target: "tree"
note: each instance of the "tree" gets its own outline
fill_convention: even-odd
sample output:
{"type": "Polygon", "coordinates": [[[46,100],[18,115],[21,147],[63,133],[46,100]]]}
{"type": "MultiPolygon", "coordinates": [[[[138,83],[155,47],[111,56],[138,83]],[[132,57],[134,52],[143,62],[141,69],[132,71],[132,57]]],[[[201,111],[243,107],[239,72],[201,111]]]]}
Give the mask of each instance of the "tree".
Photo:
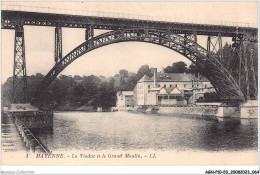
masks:
{"type": "Polygon", "coordinates": [[[2,100],[3,104],[2,105],[7,107],[8,106],[12,103],[12,94],[13,82],[13,78],[11,77],[9,77],[4,84],[3,83],[1,88],[2,88],[1,94],[2,92],[1,96],[2,94],[2,100]]]}
{"type": "Polygon", "coordinates": [[[200,69],[193,63],[191,63],[189,67],[186,71],[188,73],[195,74],[197,77],[198,73],[200,73],[200,69]]]}
{"type": "Polygon", "coordinates": [[[95,97],[98,93],[98,87],[100,86],[101,82],[101,80],[97,77],[93,75],[86,77],[85,75],[83,78],[83,82],[82,80],[81,84],[84,88],[84,94],[82,98],[83,104],[86,105],[90,106],[94,106],[94,101],[95,97]]]}
{"type": "Polygon", "coordinates": [[[201,102],[219,102],[220,100],[220,99],[217,93],[216,92],[213,92],[209,93],[205,93],[204,95],[204,99],[199,99],[196,101],[201,102]]]}
{"type": "Polygon", "coordinates": [[[35,75],[29,76],[27,79],[27,95],[28,99],[32,99],[34,95],[34,94],[39,87],[41,83],[45,76],[39,73],[38,73],[35,75]]]}
{"type": "Polygon", "coordinates": [[[173,66],[167,66],[164,70],[165,73],[183,73],[187,71],[187,64],[181,61],[180,62],[176,62],[171,65],[173,66]]]}
{"type": "Polygon", "coordinates": [[[109,80],[109,85],[113,88],[114,88],[115,82],[114,78],[111,78],[110,82],[109,80]]]}
{"type": "Polygon", "coordinates": [[[229,70],[231,70],[238,69],[238,56],[236,56],[234,48],[232,48],[232,46],[226,42],[223,48],[223,57],[222,62],[225,67],[229,70]]]}
{"type": "Polygon", "coordinates": [[[119,71],[119,73],[123,78],[124,76],[124,78],[129,76],[128,71],[124,69],[123,69],[119,71]]]}
{"type": "Polygon", "coordinates": [[[111,87],[109,83],[105,82],[104,82],[99,86],[98,90],[98,94],[95,95],[95,100],[94,105],[97,107],[101,107],[105,109],[109,108],[110,107],[115,106],[116,100],[116,91],[115,93],[114,88],[111,87]]]}
{"type": "Polygon", "coordinates": [[[142,78],[145,74],[150,77],[153,75],[150,70],[149,66],[147,65],[142,65],[139,69],[137,73],[137,78],[138,80],[142,78]]]}
{"type": "Polygon", "coordinates": [[[122,91],[127,84],[125,83],[127,83],[125,79],[122,77],[120,79],[120,86],[122,89],[122,91]]]}
{"type": "Polygon", "coordinates": [[[84,103],[83,98],[84,100],[83,96],[84,98],[84,94],[85,88],[81,85],[83,84],[78,84],[72,88],[72,94],[69,95],[72,95],[73,99],[73,103],[74,101],[73,105],[78,107],[83,105],[84,103]]]}
{"type": "Polygon", "coordinates": [[[72,78],[75,80],[81,80],[82,79],[81,76],[77,75],[76,75],[72,78]]]}

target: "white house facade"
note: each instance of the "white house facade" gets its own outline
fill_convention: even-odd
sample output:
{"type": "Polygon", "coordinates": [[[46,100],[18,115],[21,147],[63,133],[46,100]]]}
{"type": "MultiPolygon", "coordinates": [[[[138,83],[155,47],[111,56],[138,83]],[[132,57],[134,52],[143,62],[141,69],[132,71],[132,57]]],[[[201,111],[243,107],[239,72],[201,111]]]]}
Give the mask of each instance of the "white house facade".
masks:
{"type": "Polygon", "coordinates": [[[135,105],[139,106],[160,105],[182,105],[195,103],[197,99],[203,98],[205,93],[215,92],[214,88],[208,80],[202,76],[198,77],[192,74],[182,73],[167,73],[157,72],[157,68],[152,68],[154,75],[151,79],[146,74],[138,81],[134,90],[134,99],[135,105]]]}

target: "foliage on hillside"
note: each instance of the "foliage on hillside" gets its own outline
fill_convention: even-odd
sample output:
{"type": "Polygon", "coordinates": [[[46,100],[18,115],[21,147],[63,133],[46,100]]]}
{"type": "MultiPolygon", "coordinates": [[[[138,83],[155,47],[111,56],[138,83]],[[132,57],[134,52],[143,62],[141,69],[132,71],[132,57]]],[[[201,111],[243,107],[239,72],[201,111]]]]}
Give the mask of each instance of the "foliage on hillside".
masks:
{"type": "MultiPolygon", "coordinates": [[[[137,82],[144,74],[151,75],[150,70],[148,65],[142,65],[138,71],[137,74],[129,72],[126,70],[120,70],[119,73],[112,77],[107,78],[103,76],[98,77],[94,75],[88,76],[83,76],[75,75],[74,77],[65,75],[61,75],[52,82],[47,90],[43,94],[41,98],[41,106],[50,107],[57,110],[62,109],[69,109],[73,110],[83,106],[91,106],[94,108],[101,107],[106,108],[110,107],[115,106],[116,102],[116,92],[122,90],[127,91],[133,90],[137,82]]],[[[34,94],[44,77],[42,74],[38,73],[36,75],[28,76],[28,99],[32,99],[34,94]]],[[[12,94],[12,82],[13,80],[11,76],[2,86],[2,95],[3,105],[7,106],[11,104],[12,94]]]]}

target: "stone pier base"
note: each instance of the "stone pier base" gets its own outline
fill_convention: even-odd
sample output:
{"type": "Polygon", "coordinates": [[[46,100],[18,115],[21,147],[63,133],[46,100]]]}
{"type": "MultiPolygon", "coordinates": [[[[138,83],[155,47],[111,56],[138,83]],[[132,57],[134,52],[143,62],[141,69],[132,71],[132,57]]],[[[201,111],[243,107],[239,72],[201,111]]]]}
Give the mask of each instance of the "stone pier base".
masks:
{"type": "Polygon", "coordinates": [[[241,105],[240,106],[240,118],[252,118],[257,119],[258,117],[258,100],[248,100],[248,101],[241,105]]]}
{"type": "Polygon", "coordinates": [[[219,106],[218,109],[216,116],[219,117],[239,117],[239,115],[237,115],[237,111],[240,109],[237,107],[223,106],[219,106]]]}

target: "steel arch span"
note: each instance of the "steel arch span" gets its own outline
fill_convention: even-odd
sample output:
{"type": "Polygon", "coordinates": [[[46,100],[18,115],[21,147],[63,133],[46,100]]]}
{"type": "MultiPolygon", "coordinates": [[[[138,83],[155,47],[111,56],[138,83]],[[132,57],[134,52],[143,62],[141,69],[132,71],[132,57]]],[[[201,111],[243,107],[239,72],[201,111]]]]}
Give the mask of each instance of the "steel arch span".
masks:
{"type": "Polygon", "coordinates": [[[130,29],[121,29],[105,33],[92,38],[81,44],[65,56],[55,64],[53,68],[49,71],[45,78],[41,83],[34,97],[37,99],[43,90],[45,90],[48,86],[58,75],[61,72],[70,64],[75,60],[81,56],[95,49],[111,44],[130,41],[134,41],[150,43],[159,45],[170,49],[175,51],[179,53],[187,58],[199,67],[202,75],[209,79],[219,95],[223,99],[234,99],[245,100],[244,95],[233,76],[231,74],[222,64],[217,56],[211,54],[204,48],[198,44],[197,45],[196,39],[192,34],[183,36],[169,31],[162,30],[148,29],[132,28],[130,29]]]}

